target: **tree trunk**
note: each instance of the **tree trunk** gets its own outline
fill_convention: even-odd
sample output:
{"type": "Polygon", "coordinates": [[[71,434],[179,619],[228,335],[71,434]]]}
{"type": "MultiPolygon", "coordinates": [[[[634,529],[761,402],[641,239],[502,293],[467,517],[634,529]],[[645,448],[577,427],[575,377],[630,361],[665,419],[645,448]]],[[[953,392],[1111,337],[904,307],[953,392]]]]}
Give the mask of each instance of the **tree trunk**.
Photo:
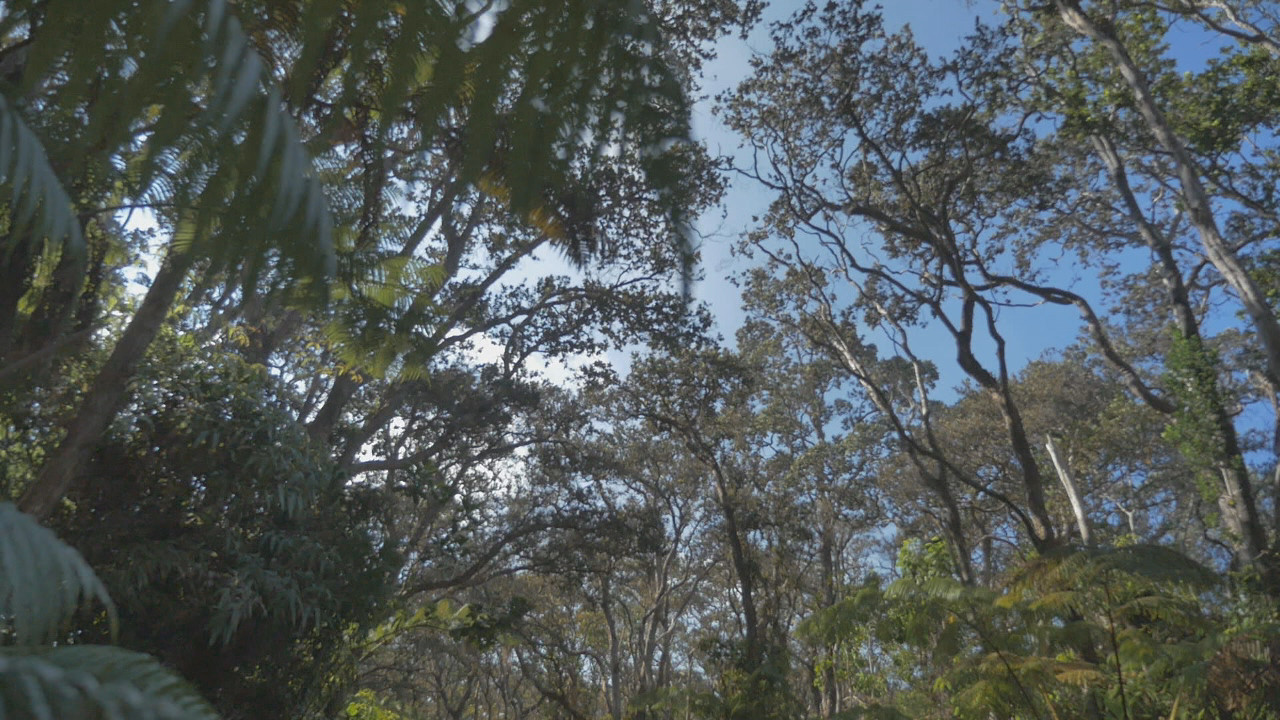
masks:
{"type": "MultiPolygon", "coordinates": [[[[1245,566],[1257,563],[1266,548],[1266,534],[1258,509],[1236,430],[1228,410],[1221,402],[1215,402],[1212,409],[1222,457],[1217,460],[1215,468],[1223,481],[1223,494],[1219,499],[1220,509],[1232,538],[1238,560],[1245,566]]],[[[1141,211],[1131,187],[1122,157],[1111,139],[1101,135],[1092,137],[1094,146],[1107,168],[1125,206],[1128,217],[1137,225],[1140,234],[1155,257],[1176,326],[1184,339],[1203,347],[1199,320],[1196,315],[1169,239],[1148,221],[1141,211]]],[[[1273,374],[1265,383],[1274,394],[1277,387],[1273,374]]],[[[1163,408],[1156,407],[1160,411],[1169,412],[1163,408]]]]}
{"type": "Polygon", "coordinates": [[[606,697],[609,712],[613,720],[622,720],[623,711],[622,696],[622,655],[621,640],[612,608],[613,599],[611,589],[609,571],[605,572],[602,581],[601,607],[608,633],[608,671],[606,697]]]}
{"type": "MultiPolygon", "coordinates": [[[[836,582],[836,570],[833,532],[828,524],[821,531],[820,559],[822,570],[822,608],[832,608],[837,601],[836,582]]],[[[823,670],[822,679],[821,714],[822,718],[829,718],[842,711],[841,700],[833,657],[823,670]]],[[[834,655],[837,650],[837,646],[833,644],[825,649],[834,655]]]]}
{"type": "Polygon", "coordinates": [[[1087,547],[1091,545],[1091,534],[1086,512],[1077,486],[1069,468],[1060,457],[1053,436],[1046,436],[1046,447],[1053,465],[1068,497],[1080,534],[1082,544],[1087,547]]]}
{"type": "Polygon", "coordinates": [[[123,400],[137,366],[166,319],[170,308],[194,259],[190,253],[171,250],[135,314],[98,374],[76,413],[67,425],[66,435],[41,468],[39,474],[20,499],[19,508],[40,520],[48,517],[73,484],[123,400]]]}
{"type": "Polygon", "coordinates": [[[754,573],[738,522],[734,499],[725,479],[723,469],[715,468],[718,500],[725,523],[725,528],[730,550],[730,559],[738,580],[742,606],[745,640],[744,655],[746,668],[756,670],[764,660],[759,634],[759,619],[754,594],[754,573]]]}
{"type": "Polygon", "coordinates": [[[328,444],[347,403],[354,394],[357,388],[357,384],[350,373],[344,373],[336,378],[325,402],[315,416],[306,426],[308,435],[315,441],[322,444],[328,444]]]}
{"type": "Polygon", "coordinates": [[[1080,34],[1097,42],[1111,55],[1119,72],[1134,95],[1135,104],[1145,123],[1174,163],[1180,184],[1181,196],[1192,224],[1198,232],[1206,256],[1237,295],[1254,325],[1263,346],[1270,382],[1280,384],[1280,322],[1251,276],[1247,272],[1234,251],[1222,236],[1215,218],[1209,196],[1201,180],[1196,166],[1180,137],[1176,134],[1158,104],[1141,70],[1108,24],[1096,22],[1080,7],[1078,0],[1054,0],[1065,23],[1080,34]]]}

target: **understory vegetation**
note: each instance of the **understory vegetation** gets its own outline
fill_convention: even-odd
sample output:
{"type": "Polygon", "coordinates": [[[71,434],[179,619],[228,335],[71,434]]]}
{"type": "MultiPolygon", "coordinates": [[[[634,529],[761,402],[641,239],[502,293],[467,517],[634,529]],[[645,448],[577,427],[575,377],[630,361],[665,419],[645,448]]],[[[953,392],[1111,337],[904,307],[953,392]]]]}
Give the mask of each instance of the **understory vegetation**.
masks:
{"type": "Polygon", "coordinates": [[[811,3],[768,15],[758,0],[509,0],[502,3],[383,0],[9,0],[0,10],[0,717],[417,720],[1280,719],[1280,8],[1257,0],[985,0],[954,51],[937,53],[860,0],[811,3]],[[723,210],[751,221],[733,244],[739,298],[705,297],[697,227],[723,210]],[[703,71],[724,41],[749,34],[760,47],[740,85],[703,98],[703,71]],[[740,153],[716,158],[689,128],[700,101],[739,139],[740,153]],[[767,207],[721,207],[730,183],[766,194],[767,207]]]}

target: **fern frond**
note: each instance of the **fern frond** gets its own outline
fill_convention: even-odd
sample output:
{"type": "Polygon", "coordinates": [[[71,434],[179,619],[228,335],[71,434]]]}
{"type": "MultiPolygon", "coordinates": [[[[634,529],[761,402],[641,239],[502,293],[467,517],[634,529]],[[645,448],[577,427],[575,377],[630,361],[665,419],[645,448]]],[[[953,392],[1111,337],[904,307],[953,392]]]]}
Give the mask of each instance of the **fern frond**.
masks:
{"type": "MultiPolygon", "coordinates": [[[[209,97],[197,124],[212,131],[211,144],[222,146],[237,142],[233,132],[244,123],[250,123],[248,152],[242,152],[242,172],[251,183],[271,188],[271,208],[267,218],[268,229],[289,231],[288,235],[301,240],[305,245],[282,248],[289,254],[312,265],[316,275],[331,277],[336,264],[332,240],[333,222],[321,184],[313,177],[311,157],[299,135],[296,122],[286,111],[282,96],[227,0],[206,0],[202,4],[188,0],[170,5],[165,25],[177,22],[182,13],[201,23],[203,34],[202,48],[211,76],[209,97]]],[[[260,238],[262,227],[252,227],[250,235],[260,238]]]]}
{"type": "Polygon", "coordinates": [[[1030,609],[1041,610],[1058,614],[1080,613],[1088,601],[1088,596],[1076,590],[1061,590],[1047,592],[1042,594],[1031,602],[1030,609]]]}
{"type": "Polygon", "coordinates": [[[987,588],[968,586],[954,578],[946,577],[932,577],[921,580],[905,579],[894,582],[885,589],[886,598],[902,600],[922,597],[929,600],[951,603],[965,601],[986,605],[995,601],[995,594],[987,588]]]}
{"type": "Polygon", "coordinates": [[[1079,661],[1073,662],[1056,662],[1053,666],[1053,673],[1056,679],[1060,682],[1081,687],[1097,686],[1105,684],[1107,677],[1095,664],[1079,661]]]}
{"type": "Polygon", "coordinates": [[[31,652],[29,648],[0,650],[0,717],[33,718],[37,720],[61,720],[75,718],[105,718],[111,720],[218,720],[218,714],[191,686],[150,656],[113,647],[97,646],[66,646],[31,652]]]}
{"type": "Polygon", "coordinates": [[[1156,545],[1132,545],[1100,551],[1093,559],[1093,564],[1102,569],[1118,571],[1156,583],[1183,584],[1200,589],[1206,589],[1216,586],[1220,581],[1219,576],[1199,562],[1172,548],[1156,545]]]}
{"type": "Polygon", "coordinates": [[[832,715],[832,720],[909,720],[910,716],[905,714],[893,706],[877,704],[872,704],[865,706],[851,709],[832,715]]]}
{"type": "Polygon", "coordinates": [[[1154,545],[1133,545],[1124,547],[1087,550],[1072,550],[1043,556],[1027,563],[1010,584],[1009,597],[1014,598],[1036,597],[1047,598],[1055,593],[1084,594],[1088,588],[1099,586],[1106,578],[1127,580],[1166,586],[1183,585],[1196,589],[1210,589],[1219,583],[1219,577],[1203,565],[1172,548],[1154,545]]]}
{"type": "MultiPolygon", "coordinates": [[[[50,164],[44,145],[26,123],[21,114],[8,98],[0,93],[0,183],[11,185],[12,193],[13,225],[23,226],[36,218],[35,233],[25,237],[30,241],[45,238],[64,244],[64,252],[68,251],[79,257],[85,252],[85,242],[71,199],[50,164]]],[[[12,237],[23,238],[22,234],[15,233],[12,237]]]]}
{"type": "Polygon", "coordinates": [[[0,503],[0,615],[11,622],[14,642],[18,645],[40,645],[58,640],[73,613],[96,599],[106,608],[113,636],[116,628],[115,609],[102,583],[78,552],[58,539],[53,533],[10,503],[0,503]]]}
{"type": "Polygon", "coordinates": [[[78,253],[84,250],[77,211],[51,166],[33,128],[46,115],[86,115],[84,134],[49,150],[72,167],[59,166],[59,172],[78,177],[85,155],[99,156],[126,172],[120,191],[153,204],[182,208],[197,220],[198,237],[217,237],[197,250],[208,256],[250,257],[257,262],[277,249],[307,276],[328,278],[333,272],[332,217],[296,121],[288,112],[274,75],[245,31],[232,0],[147,0],[143,2],[52,0],[42,13],[21,5],[15,12],[39,16],[23,66],[22,92],[36,98],[30,108],[0,97],[0,181],[13,185],[13,222],[21,226],[33,217],[38,220],[36,240],[46,236],[78,253]],[[91,87],[104,111],[84,109],[91,87]]]}

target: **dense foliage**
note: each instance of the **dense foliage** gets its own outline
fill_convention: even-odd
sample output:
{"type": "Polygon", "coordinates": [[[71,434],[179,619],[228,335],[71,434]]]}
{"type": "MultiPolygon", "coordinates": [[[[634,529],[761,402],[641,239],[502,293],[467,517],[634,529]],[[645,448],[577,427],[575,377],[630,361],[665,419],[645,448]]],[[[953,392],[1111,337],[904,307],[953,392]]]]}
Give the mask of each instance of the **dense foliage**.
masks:
{"type": "Polygon", "coordinates": [[[7,717],[736,720],[891,718],[1280,718],[1280,141],[1280,12],[1253,0],[992,0],[956,52],[938,57],[861,0],[808,3],[773,25],[744,82],[714,101],[745,152],[717,159],[689,136],[691,100],[718,40],[753,29],[763,9],[756,1],[417,2],[400,0],[20,0],[0,11],[0,525],[0,713],[7,717]],[[714,335],[715,305],[688,296],[697,269],[691,227],[735,177],[770,194],[736,247],[744,318],[732,341],[714,335]],[[1078,313],[1080,330],[1030,359],[1018,334],[1065,316],[1078,313]]]}

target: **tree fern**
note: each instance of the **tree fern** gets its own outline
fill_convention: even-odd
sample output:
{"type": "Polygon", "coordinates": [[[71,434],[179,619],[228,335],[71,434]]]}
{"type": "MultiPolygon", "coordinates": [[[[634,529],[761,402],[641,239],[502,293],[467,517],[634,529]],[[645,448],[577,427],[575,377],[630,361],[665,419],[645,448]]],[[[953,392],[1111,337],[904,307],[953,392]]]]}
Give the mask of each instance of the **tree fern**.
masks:
{"type": "Polygon", "coordinates": [[[80,718],[107,718],[113,720],[215,720],[219,716],[189,685],[150,656],[113,647],[88,645],[38,649],[10,648],[0,653],[0,712],[4,717],[31,718],[38,720],[76,720],[80,718]]]}
{"type": "Polygon", "coordinates": [[[0,94],[0,182],[11,187],[12,224],[22,227],[35,217],[34,232],[26,237],[45,237],[64,246],[66,250],[81,256],[84,252],[84,238],[70,198],[50,164],[45,147],[10,101],[0,94]]]}
{"type": "Polygon", "coordinates": [[[8,503],[0,503],[0,619],[6,623],[11,646],[0,648],[0,717],[41,720],[70,720],[100,718],[115,720],[215,720],[219,716],[187,683],[147,655],[109,646],[64,644],[54,647],[50,643],[67,641],[72,615],[97,601],[104,606],[114,633],[115,610],[101,582],[75,550],[60,541],[47,529],[8,503]]]}
{"type": "Polygon", "coordinates": [[[907,659],[907,674],[897,680],[913,687],[906,693],[879,692],[876,701],[892,700],[904,711],[916,700],[944,693],[952,717],[986,718],[994,711],[1004,717],[1066,716],[1060,711],[1093,703],[1105,717],[1169,717],[1176,699],[1183,714],[1210,705],[1212,696],[1208,683],[1216,681],[1215,668],[1227,665],[1206,599],[1213,597],[1219,579],[1211,571],[1169,547],[1135,545],[1115,548],[1068,549],[1030,559],[994,589],[965,585],[944,574],[938,566],[919,569],[920,553],[906,553],[904,576],[881,591],[875,583],[803,623],[802,634],[808,641],[851,643],[856,652],[891,658],[899,654],[907,659]],[[940,666],[932,688],[922,685],[916,653],[925,652],[940,666]]]}
{"type": "MultiPolygon", "coordinates": [[[[72,178],[77,167],[99,154],[126,170],[124,192],[152,203],[186,208],[203,226],[215,222],[231,231],[249,217],[260,217],[254,206],[272,208],[252,235],[243,235],[239,243],[262,243],[263,230],[272,230],[270,241],[309,273],[332,272],[331,220],[321,188],[311,176],[309,155],[264,63],[226,0],[90,4],[53,0],[46,3],[17,1],[10,10],[14,17],[27,20],[29,31],[20,87],[5,89],[3,130],[14,126],[13,139],[6,131],[0,153],[11,150],[15,160],[3,165],[16,197],[43,199],[41,234],[78,238],[81,209],[74,206],[59,177],[46,163],[32,171],[21,163],[39,147],[37,135],[21,124],[21,113],[85,113],[88,122],[80,139],[57,138],[65,147],[63,177],[72,178]],[[93,92],[98,98],[87,95],[91,78],[100,78],[93,92]],[[86,109],[109,102],[112,112],[86,109]]],[[[219,254],[229,244],[225,232],[216,244],[198,248],[205,253],[219,254]]],[[[32,202],[14,204],[25,211],[32,202]]]]}
{"type": "Polygon", "coordinates": [[[111,624],[115,624],[115,612],[105,588],[77,551],[59,541],[52,532],[8,503],[0,503],[0,617],[7,619],[13,643],[22,647],[51,643],[64,636],[71,617],[78,609],[95,601],[106,607],[111,624]]]}

